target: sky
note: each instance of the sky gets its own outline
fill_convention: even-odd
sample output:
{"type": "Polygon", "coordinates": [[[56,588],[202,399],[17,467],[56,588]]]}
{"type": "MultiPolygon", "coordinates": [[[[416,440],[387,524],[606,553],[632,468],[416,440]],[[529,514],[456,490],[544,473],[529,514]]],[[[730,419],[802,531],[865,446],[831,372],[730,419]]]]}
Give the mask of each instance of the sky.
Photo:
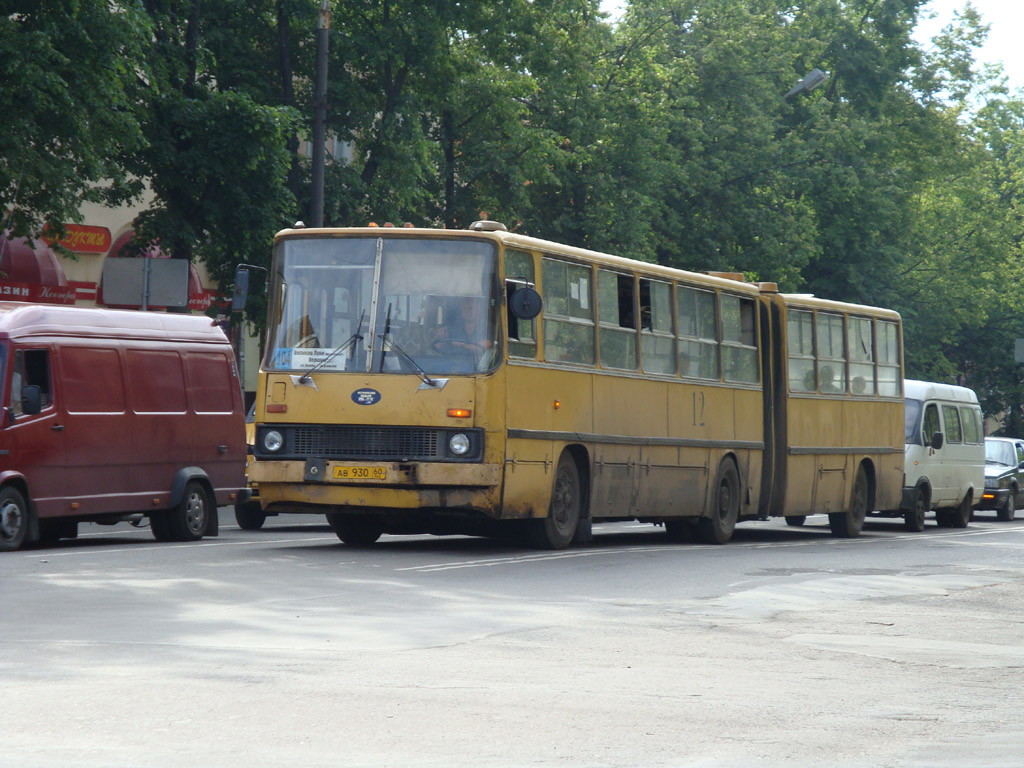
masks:
{"type": "MultiPolygon", "coordinates": [[[[1002,62],[1011,89],[1024,88],[1024,49],[1019,32],[1024,26],[1024,3],[1019,0],[972,0],[973,6],[978,10],[986,24],[990,25],[988,43],[978,54],[978,60],[988,63],[1002,62]]],[[[924,9],[923,17],[935,12],[935,18],[922,20],[919,24],[916,37],[923,44],[953,20],[954,12],[963,8],[968,0],[932,0],[924,9]]],[[[625,0],[602,0],[602,8],[614,14],[626,4],[625,0]]]]}

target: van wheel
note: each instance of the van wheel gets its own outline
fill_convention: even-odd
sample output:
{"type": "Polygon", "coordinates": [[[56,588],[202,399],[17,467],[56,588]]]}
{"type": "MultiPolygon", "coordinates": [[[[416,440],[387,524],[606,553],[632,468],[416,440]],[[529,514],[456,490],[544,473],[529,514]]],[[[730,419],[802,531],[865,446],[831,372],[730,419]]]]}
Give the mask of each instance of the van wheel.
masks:
{"type": "Polygon", "coordinates": [[[740,481],[736,466],[731,459],[724,459],[720,465],[713,490],[712,507],[710,516],[699,518],[697,525],[698,534],[701,541],[710,544],[723,544],[729,541],[734,531],[738,519],[740,503],[740,481]]]}
{"type": "Polygon", "coordinates": [[[372,516],[362,516],[344,513],[327,513],[326,517],[330,526],[340,540],[345,544],[356,547],[363,547],[373,545],[384,532],[383,522],[380,518],[372,516]]]}
{"type": "Polygon", "coordinates": [[[236,521],[242,530],[257,530],[261,529],[265,522],[267,516],[263,511],[258,501],[249,501],[244,503],[235,505],[234,510],[236,521]]]}
{"type": "Polygon", "coordinates": [[[0,490],[0,551],[14,551],[20,548],[26,537],[29,526],[29,510],[25,499],[21,493],[15,488],[8,486],[0,490]]]}
{"type": "Polygon", "coordinates": [[[973,511],[972,506],[973,496],[971,491],[968,491],[958,508],[951,513],[950,518],[951,527],[963,529],[968,527],[973,511]]]}
{"type": "Polygon", "coordinates": [[[803,515],[795,515],[791,516],[786,516],[784,519],[787,525],[794,527],[799,527],[803,526],[806,522],[807,516],[803,515]]]}
{"type": "Polygon", "coordinates": [[[829,523],[832,535],[839,538],[856,538],[861,532],[868,512],[869,500],[869,487],[867,473],[862,463],[858,468],[853,487],[849,508],[846,512],[829,514],[829,523]]]}
{"type": "Polygon", "coordinates": [[[997,520],[1006,522],[1011,521],[1015,518],[1016,494],[1015,489],[1011,488],[1005,503],[997,511],[997,520]]]}
{"type": "Polygon", "coordinates": [[[209,494],[203,484],[197,481],[189,481],[186,485],[182,499],[178,506],[166,514],[166,521],[171,539],[175,541],[195,541],[201,539],[205,533],[209,524],[211,512],[211,506],[209,494]]]}
{"type": "Polygon", "coordinates": [[[539,549],[556,550],[565,549],[572,541],[581,517],[582,496],[578,470],[571,454],[563,451],[557,466],[548,515],[544,518],[528,520],[530,539],[533,546],[539,549]]]}
{"type": "Polygon", "coordinates": [[[925,521],[928,505],[924,489],[919,487],[916,492],[914,509],[904,513],[904,526],[906,530],[914,532],[923,532],[925,525],[925,521]]]}

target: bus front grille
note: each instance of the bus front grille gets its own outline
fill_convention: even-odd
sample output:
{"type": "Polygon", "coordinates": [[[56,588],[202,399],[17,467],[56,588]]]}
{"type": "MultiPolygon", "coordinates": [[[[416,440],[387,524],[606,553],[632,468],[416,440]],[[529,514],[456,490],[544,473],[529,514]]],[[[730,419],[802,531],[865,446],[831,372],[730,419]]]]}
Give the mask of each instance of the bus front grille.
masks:
{"type": "Polygon", "coordinates": [[[427,460],[443,458],[444,452],[441,430],[431,428],[349,426],[299,426],[294,429],[292,450],[296,455],[343,460],[371,460],[382,461],[427,460]]]}

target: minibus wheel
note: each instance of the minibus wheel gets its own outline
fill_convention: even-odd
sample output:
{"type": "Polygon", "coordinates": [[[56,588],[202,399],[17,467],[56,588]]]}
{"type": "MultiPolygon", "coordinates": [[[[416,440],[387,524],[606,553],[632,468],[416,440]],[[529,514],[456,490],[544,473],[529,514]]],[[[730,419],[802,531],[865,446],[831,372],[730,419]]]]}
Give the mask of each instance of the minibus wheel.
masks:
{"type": "Polygon", "coordinates": [[[19,549],[26,537],[29,526],[29,509],[24,497],[15,487],[7,486],[0,490],[0,551],[13,551],[19,549]]]}
{"type": "Polygon", "coordinates": [[[904,526],[906,530],[914,532],[922,532],[925,527],[925,520],[928,509],[928,502],[924,487],[918,487],[915,496],[914,508],[904,513],[904,526]]]}
{"type": "Polygon", "coordinates": [[[210,499],[206,489],[202,483],[192,480],[187,483],[180,503],[167,514],[166,520],[172,539],[176,541],[195,541],[201,539],[205,533],[209,524],[211,511],[210,499]]]}
{"type": "Polygon", "coordinates": [[[868,512],[870,491],[867,473],[862,463],[857,471],[851,496],[849,508],[846,512],[829,514],[829,524],[833,536],[840,538],[856,538],[861,532],[868,512]]]}
{"type": "Polygon", "coordinates": [[[565,549],[573,540],[581,516],[582,494],[579,474],[575,461],[569,452],[565,450],[560,457],[555,475],[548,515],[543,518],[528,520],[530,541],[536,548],[554,550],[565,549]]]}
{"type": "Polygon", "coordinates": [[[740,498],[740,484],[739,475],[733,460],[726,458],[720,465],[712,492],[710,516],[698,518],[697,531],[701,541],[710,544],[724,544],[731,539],[739,516],[740,498]]]}

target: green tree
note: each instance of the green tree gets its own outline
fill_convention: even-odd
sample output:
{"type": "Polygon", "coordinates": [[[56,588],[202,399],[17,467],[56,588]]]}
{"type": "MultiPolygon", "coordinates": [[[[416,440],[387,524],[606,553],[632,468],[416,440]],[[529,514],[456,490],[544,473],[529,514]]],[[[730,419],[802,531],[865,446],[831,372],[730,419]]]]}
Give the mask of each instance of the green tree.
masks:
{"type": "Polygon", "coordinates": [[[135,2],[110,3],[105,0],[3,0],[0,4],[0,138],[0,210],[5,212],[4,222],[19,234],[37,233],[45,222],[58,229],[63,222],[80,221],[79,207],[87,201],[116,206],[138,193],[141,184],[127,173],[119,158],[143,145],[143,139],[135,108],[138,78],[147,75],[141,44],[148,32],[147,21],[135,2]]]}

